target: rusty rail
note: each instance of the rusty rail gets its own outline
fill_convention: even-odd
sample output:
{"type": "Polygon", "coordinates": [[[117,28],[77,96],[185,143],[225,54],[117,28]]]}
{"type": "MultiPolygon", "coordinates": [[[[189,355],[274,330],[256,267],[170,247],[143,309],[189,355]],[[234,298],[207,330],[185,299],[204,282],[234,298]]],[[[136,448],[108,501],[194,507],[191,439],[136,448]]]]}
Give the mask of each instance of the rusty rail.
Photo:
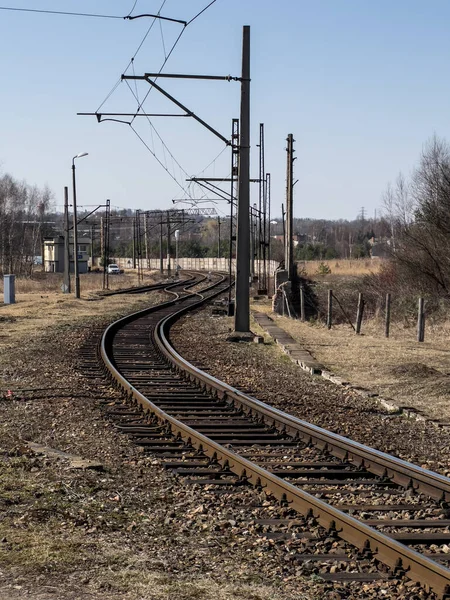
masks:
{"type": "MultiPolygon", "coordinates": [[[[450,598],[450,570],[349,515],[328,504],[214,441],[163,411],[135,388],[117,371],[108,356],[108,347],[114,334],[124,323],[155,310],[175,304],[178,300],[173,300],[129,316],[109,326],[102,337],[101,353],[105,366],[116,381],[143,410],[155,414],[162,421],[170,425],[173,434],[199,450],[253,485],[260,486],[304,515],[313,515],[320,524],[327,529],[337,532],[339,536],[362,550],[370,552],[375,558],[398,572],[403,572],[411,579],[444,598],[450,598]]],[[[450,479],[353,441],[291,416],[241,392],[195,367],[177,353],[168,341],[168,332],[172,323],[188,311],[199,307],[214,296],[214,292],[209,296],[182,308],[161,320],[156,327],[154,338],[158,349],[177,370],[209,391],[241,408],[246,414],[260,417],[267,423],[285,431],[297,439],[307,440],[339,457],[364,467],[371,472],[390,478],[403,487],[410,486],[434,498],[450,500],[450,479]]],[[[207,288],[212,290],[219,282],[207,288]]]]}

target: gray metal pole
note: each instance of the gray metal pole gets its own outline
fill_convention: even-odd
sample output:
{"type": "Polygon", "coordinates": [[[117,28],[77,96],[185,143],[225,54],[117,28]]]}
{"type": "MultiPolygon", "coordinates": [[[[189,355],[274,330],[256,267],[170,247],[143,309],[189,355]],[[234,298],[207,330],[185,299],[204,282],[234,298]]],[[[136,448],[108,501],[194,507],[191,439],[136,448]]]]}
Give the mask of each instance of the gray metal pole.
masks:
{"type": "Polygon", "coordinates": [[[170,213],[171,212],[167,211],[167,273],[170,278],[171,272],[171,258],[170,254],[171,250],[171,229],[170,231],[171,224],[170,217],[170,213]]]}
{"type": "Polygon", "coordinates": [[[149,253],[149,242],[148,221],[148,212],[144,213],[144,228],[145,246],[145,250],[146,260],[147,270],[151,269],[150,268],[149,253]]]}
{"type": "Polygon", "coordinates": [[[160,223],[160,272],[162,275],[163,271],[163,223],[162,218],[161,216],[160,223]]]}
{"type": "Polygon", "coordinates": [[[94,264],[94,248],[95,228],[95,224],[92,224],[91,227],[91,253],[90,251],[91,259],[91,271],[93,270],[94,264]]]}
{"type": "Polygon", "coordinates": [[[69,220],[68,197],[68,187],[65,187],[64,190],[64,275],[63,279],[64,287],[64,293],[70,293],[71,289],[70,280],[70,251],[69,228],[69,220]]]}
{"type": "Polygon", "coordinates": [[[77,217],[76,194],[75,160],[73,157],[72,162],[72,172],[73,194],[73,226],[74,238],[73,242],[74,264],[75,292],[75,297],[80,299],[80,280],[79,276],[78,253],[78,236],[77,217]]]}
{"type": "Polygon", "coordinates": [[[250,271],[250,146],[250,26],[246,25],[243,29],[242,64],[241,98],[240,117],[240,143],[239,166],[237,225],[236,287],[235,331],[241,333],[248,333],[250,329],[250,314],[249,303],[250,289],[249,285],[250,271]]]}
{"type": "Polygon", "coordinates": [[[220,216],[217,217],[218,229],[218,252],[217,256],[219,260],[220,257],[221,242],[220,231],[221,225],[220,216]]]}
{"type": "Polygon", "coordinates": [[[293,140],[293,134],[288,134],[287,141],[287,187],[286,210],[286,251],[285,262],[289,280],[292,281],[294,277],[293,242],[293,140]]]}

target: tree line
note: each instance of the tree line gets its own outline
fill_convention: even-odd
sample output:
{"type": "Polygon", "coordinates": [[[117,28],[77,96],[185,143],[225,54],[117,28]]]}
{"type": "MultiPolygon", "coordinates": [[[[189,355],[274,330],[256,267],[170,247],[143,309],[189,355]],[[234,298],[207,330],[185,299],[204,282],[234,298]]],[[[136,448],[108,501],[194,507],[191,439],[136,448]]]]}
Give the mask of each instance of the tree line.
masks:
{"type": "Polygon", "coordinates": [[[31,275],[36,261],[35,257],[41,255],[42,241],[47,232],[51,232],[52,228],[47,216],[52,200],[52,192],[46,187],[40,189],[25,182],[18,181],[8,174],[3,174],[0,178],[0,270],[2,274],[11,273],[22,275],[31,275]]]}

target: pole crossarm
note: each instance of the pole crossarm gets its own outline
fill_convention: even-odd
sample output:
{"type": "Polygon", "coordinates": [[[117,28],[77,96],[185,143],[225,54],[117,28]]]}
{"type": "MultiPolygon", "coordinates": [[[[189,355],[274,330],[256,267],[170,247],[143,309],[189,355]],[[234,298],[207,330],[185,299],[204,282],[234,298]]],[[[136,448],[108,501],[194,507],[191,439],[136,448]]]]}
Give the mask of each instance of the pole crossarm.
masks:
{"type": "Polygon", "coordinates": [[[192,116],[188,114],[170,113],[110,113],[88,112],[79,112],[76,116],[96,116],[99,123],[103,117],[111,117],[115,116],[120,117],[182,117],[184,118],[192,116]]]}
{"type": "Polygon", "coordinates": [[[154,81],[147,75],[141,76],[122,75],[121,78],[123,80],[143,80],[147,81],[150,85],[156,89],[163,95],[184,111],[185,111],[187,116],[191,116],[193,118],[226,144],[227,145],[231,145],[231,141],[226,138],[215,129],[211,126],[180,102],[162,88],[154,81]]]}
{"type": "MultiPolygon", "coordinates": [[[[207,178],[191,177],[193,178],[186,179],[186,181],[191,182],[199,182],[204,181],[209,182],[213,181],[220,182],[228,182],[235,181],[235,179],[227,178],[219,178],[221,177],[216,178],[212,177],[207,178]]],[[[261,179],[257,178],[254,178],[249,180],[252,183],[259,183],[261,179]]]]}
{"type": "Polygon", "coordinates": [[[200,186],[207,190],[209,192],[215,193],[217,196],[216,200],[219,199],[226,200],[224,201],[230,202],[231,197],[229,193],[229,192],[223,190],[217,186],[211,183],[198,181],[196,183],[200,186]]]}
{"type": "MultiPolygon", "coordinates": [[[[77,220],[77,224],[79,224],[83,222],[84,221],[98,210],[103,207],[104,207],[108,206],[106,204],[102,204],[98,206],[97,207],[82,218],[79,220],[77,220]]],[[[73,224],[70,228],[69,226],[69,230],[73,229],[73,224]]]]}
{"type": "Polygon", "coordinates": [[[189,79],[208,80],[229,81],[227,82],[236,81],[242,81],[241,77],[237,77],[229,75],[224,76],[187,74],[179,74],[157,73],[145,73],[143,78],[172,78],[189,79]]]}

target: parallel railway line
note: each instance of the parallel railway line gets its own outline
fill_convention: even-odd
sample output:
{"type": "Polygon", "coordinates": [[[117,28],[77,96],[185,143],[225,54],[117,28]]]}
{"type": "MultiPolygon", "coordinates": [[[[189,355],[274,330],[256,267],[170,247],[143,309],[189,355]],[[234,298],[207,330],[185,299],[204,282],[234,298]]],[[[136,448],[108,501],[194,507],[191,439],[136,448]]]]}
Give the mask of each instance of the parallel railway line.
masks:
{"type": "Polygon", "coordinates": [[[245,486],[252,485],[278,499],[284,508],[284,518],[263,518],[260,523],[274,539],[292,536],[290,525],[297,523],[300,539],[307,540],[310,534],[304,529],[316,524],[324,528],[327,538],[344,540],[357,548],[357,555],[378,565],[376,572],[371,568],[357,572],[347,572],[344,567],[352,555],[334,552],[329,543],[323,543],[320,553],[308,551],[298,554],[297,560],[331,565],[340,564],[340,569],[325,569],[320,577],[334,581],[372,581],[378,578],[406,577],[421,584],[425,590],[440,598],[450,598],[450,553],[450,523],[447,512],[450,490],[449,479],[307,423],[271,407],[222,382],[184,360],[170,345],[170,325],[184,314],[223,292],[228,285],[225,278],[193,294],[190,290],[200,282],[198,277],[169,286],[174,299],[120,320],[110,325],[103,335],[100,352],[105,370],[124,391],[132,404],[116,404],[108,410],[118,428],[135,442],[160,458],[167,467],[189,482],[217,489],[217,493],[245,486]],[[305,517],[301,525],[296,520],[299,514],[305,517]]]}

